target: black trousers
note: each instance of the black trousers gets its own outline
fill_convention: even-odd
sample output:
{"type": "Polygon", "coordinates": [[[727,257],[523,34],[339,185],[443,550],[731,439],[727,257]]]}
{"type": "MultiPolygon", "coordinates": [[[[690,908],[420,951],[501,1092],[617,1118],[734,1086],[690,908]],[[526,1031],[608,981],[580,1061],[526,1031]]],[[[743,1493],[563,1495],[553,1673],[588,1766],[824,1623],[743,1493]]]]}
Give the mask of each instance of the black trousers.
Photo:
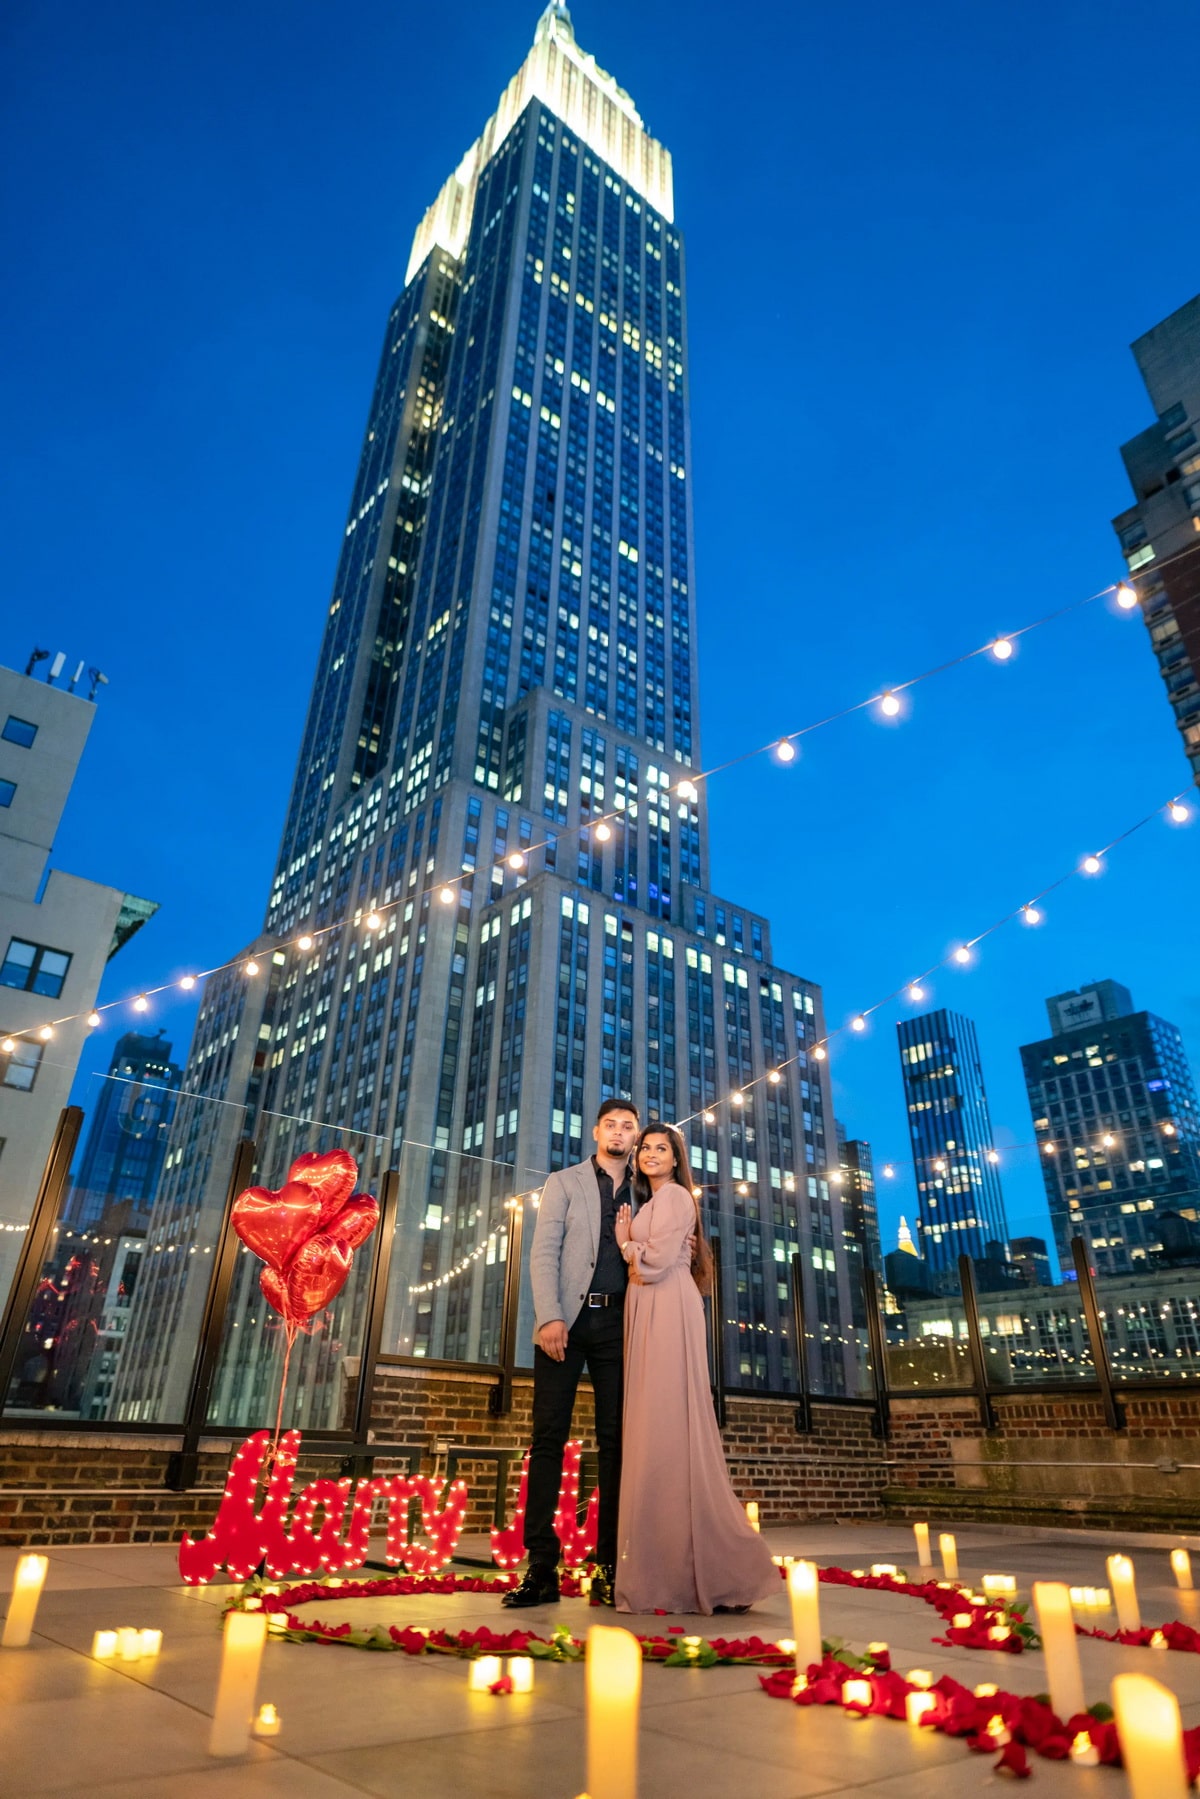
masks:
{"type": "Polygon", "coordinates": [[[537,1346],[534,1352],[533,1432],[528,1475],[524,1538],[532,1569],[555,1568],[561,1549],[553,1524],[562,1478],[564,1452],[569,1436],[577,1388],[585,1367],[592,1380],[599,1468],[599,1509],[596,1560],[615,1566],[617,1551],[617,1513],[620,1481],[623,1390],[623,1303],[582,1311],[569,1333],[564,1362],[556,1361],[537,1346]]]}

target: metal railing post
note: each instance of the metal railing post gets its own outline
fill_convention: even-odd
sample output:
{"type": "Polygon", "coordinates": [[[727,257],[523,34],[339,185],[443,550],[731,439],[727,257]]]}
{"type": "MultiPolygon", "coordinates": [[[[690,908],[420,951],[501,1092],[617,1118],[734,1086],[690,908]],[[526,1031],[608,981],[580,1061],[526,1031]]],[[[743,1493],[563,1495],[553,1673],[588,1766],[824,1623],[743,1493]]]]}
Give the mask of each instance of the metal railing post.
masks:
{"type": "Polygon", "coordinates": [[[83,1120],[83,1110],[75,1105],[61,1110],[0,1324],[0,1413],[5,1407],[24,1338],[28,1317],[52,1243],[70,1173],[70,1166],[83,1120]]]}
{"type": "Polygon", "coordinates": [[[875,1398],[876,1435],[886,1439],[890,1430],[889,1395],[886,1364],[886,1344],[875,1272],[864,1259],[862,1277],[875,1398]]]}
{"type": "Polygon", "coordinates": [[[1124,1408],[1114,1389],[1111,1362],[1099,1310],[1086,1242],[1082,1236],[1076,1235],[1070,1240],[1085,1321],[1092,1352],[1096,1377],[1108,1427],[1115,1432],[1124,1430],[1126,1425],[1124,1408]]]}
{"type": "Polygon", "coordinates": [[[383,1327],[400,1183],[399,1171],[391,1169],[384,1174],[379,1197],[380,1215],[375,1234],[374,1254],[368,1283],[359,1371],[352,1424],[355,1443],[364,1445],[369,1442],[371,1412],[376,1369],[383,1327]]]}
{"type": "Polygon", "coordinates": [[[173,1491],[186,1491],[196,1483],[198,1468],[198,1449],[220,1351],[239,1244],[231,1225],[234,1200],[251,1182],[258,1149],[253,1139],[242,1138],[235,1151],[202,1319],[183,1425],[182,1449],[169,1456],[164,1484],[173,1491]]]}
{"type": "Polygon", "coordinates": [[[718,1237],[713,1235],[710,1240],[713,1263],[713,1284],[710,1299],[710,1327],[713,1369],[713,1401],[718,1427],[724,1430],[727,1420],[726,1395],[725,1342],[723,1320],[723,1290],[721,1245],[718,1237]]]}
{"type": "Polygon", "coordinates": [[[958,1259],[959,1275],[975,1389],[979,1402],[981,1423],[989,1433],[997,1428],[997,1419],[990,1392],[981,1329],[974,1266],[970,1256],[962,1253],[958,1259]]]}
{"type": "Polygon", "coordinates": [[[812,1411],[807,1354],[807,1339],[803,1285],[803,1260],[799,1252],[794,1252],[790,1259],[793,1320],[797,1369],[797,1406],[795,1416],[795,1427],[798,1434],[810,1434],[813,1428],[812,1411]]]}
{"type": "Polygon", "coordinates": [[[489,1394],[489,1410],[492,1416],[506,1416],[511,1412],[515,1366],[521,1276],[524,1200],[519,1197],[508,1202],[508,1234],[502,1304],[499,1349],[499,1378],[489,1394]]]}

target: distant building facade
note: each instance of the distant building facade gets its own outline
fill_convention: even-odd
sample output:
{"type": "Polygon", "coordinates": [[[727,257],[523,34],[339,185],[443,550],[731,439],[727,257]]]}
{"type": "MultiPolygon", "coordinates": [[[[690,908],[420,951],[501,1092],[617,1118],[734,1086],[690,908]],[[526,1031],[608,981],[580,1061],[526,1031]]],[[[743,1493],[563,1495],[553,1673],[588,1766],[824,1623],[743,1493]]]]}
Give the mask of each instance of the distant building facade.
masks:
{"type": "Polygon", "coordinates": [[[105,963],[157,908],[152,903],[48,866],[55,837],[95,714],[94,703],[47,680],[0,667],[0,1295],[6,1294],[60,1111],[66,1105],[105,963]]]}
{"type": "Polygon", "coordinates": [[[960,1253],[983,1259],[1007,1243],[1007,1228],[1001,1184],[975,1027],[969,1018],[943,1008],[902,1021],[896,1026],[919,1206],[917,1247],[932,1274],[956,1268],[960,1253]]]}
{"type": "Polygon", "coordinates": [[[134,1212],[148,1214],[157,1190],[183,1070],[171,1060],[172,1046],[161,1031],[152,1036],[134,1032],[124,1034],[116,1044],[107,1077],[92,1084],[87,1109],[87,1133],[66,1210],[67,1222],[84,1231],[97,1224],[112,1205],[129,1201],[134,1212]]]}
{"type": "Polygon", "coordinates": [[[1198,295],[1141,337],[1131,347],[1157,415],[1156,423],[1122,446],[1121,454],[1137,502],[1113,521],[1159,664],[1170,702],[1194,776],[1200,781],[1200,410],[1200,299],[1198,295]]]}
{"type": "Polygon", "coordinates": [[[1049,1286],[1054,1284],[1054,1267],[1045,1240],[1039,1237],[1023,1236],[1010,1239],[1010,1254],[1012,1263],[1019,1273],[1024,1284],[1028,1286],[1049,1286]]]}
{"type": "Polygon", "coordinates": [[[1092,1266],[1104,1273],[1146,1271],[1163,1252],[1162,1218],[1169,1212],[1194,1225],[1200,1206],[1200,1109],[1181,1037],[1175,1026],[1151,1013],[1135,1010],[1129,989],[1109,979],[1046,1001],[1053,1034],[1020,1050],[1059,1262],[1066,1277],[1074,1278],[1071,1237],[1084,1236],[1092,1266]]]}

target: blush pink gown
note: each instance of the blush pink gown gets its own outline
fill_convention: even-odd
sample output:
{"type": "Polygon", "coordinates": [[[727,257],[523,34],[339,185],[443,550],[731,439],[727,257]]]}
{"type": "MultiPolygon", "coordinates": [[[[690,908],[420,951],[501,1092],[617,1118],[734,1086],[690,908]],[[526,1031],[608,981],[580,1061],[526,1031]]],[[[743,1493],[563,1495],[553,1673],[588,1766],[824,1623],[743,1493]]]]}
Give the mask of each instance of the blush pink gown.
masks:
{"type": "Polygon", "coordinates": [[[634,1217],[628,1256],[631,1274],[625,1305],[624,1411],[616,1589],[616,1609],[627,1612],[712,1613],[717,1606],[747,1606],[780,1591],[780,1579],[765,1542],[751,1527],[730,1485],[710,1391],[704,1305],[689,1268],[697,1208],[690,1193],[676,1183],[662,1185],[634,1217]]]}

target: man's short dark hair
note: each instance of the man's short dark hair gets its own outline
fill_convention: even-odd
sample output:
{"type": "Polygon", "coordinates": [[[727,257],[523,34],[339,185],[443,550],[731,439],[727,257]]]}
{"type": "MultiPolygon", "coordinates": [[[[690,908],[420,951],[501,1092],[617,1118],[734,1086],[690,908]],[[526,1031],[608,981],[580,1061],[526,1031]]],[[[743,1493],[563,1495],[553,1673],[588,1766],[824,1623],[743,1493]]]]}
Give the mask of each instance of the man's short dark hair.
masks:
{"type": "Polygon", "coordinates": [[[631,1114],[640,1124],[640,1114],[637,1106],[631,1100],[613,1097],[605,1100],[601,1103],[596,1116],[597,1125],[607,1115],[617,1112],[625,1112],[631,1114]]]}

